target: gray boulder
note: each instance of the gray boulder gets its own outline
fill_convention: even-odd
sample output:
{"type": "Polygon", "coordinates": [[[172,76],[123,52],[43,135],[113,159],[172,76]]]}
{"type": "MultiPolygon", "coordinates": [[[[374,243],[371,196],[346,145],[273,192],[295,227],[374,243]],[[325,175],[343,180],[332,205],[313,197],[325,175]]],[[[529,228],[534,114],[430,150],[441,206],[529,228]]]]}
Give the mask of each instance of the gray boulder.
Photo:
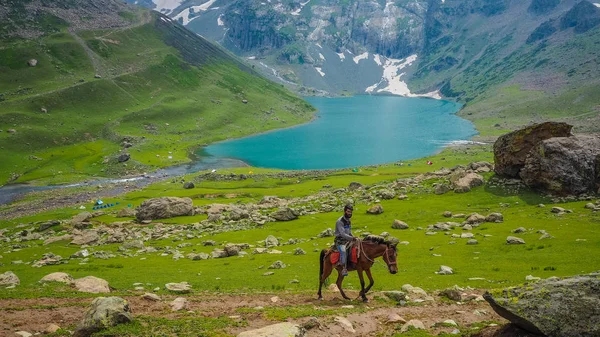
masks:
{"type": "Polygon", "coordinates": [[[485,181],[483,177],[476,173],[467,173],[466,175],[459,179],[454,182],[454,193],[464,193],[469,192],[472,188],[483,185],[485,181]]]}
{"type": "Polygon", "coordinates": [[[279,245],[279,241],[278,240],[275,236],[271,235],[269,235],[265,240],[265,247],[269,248],[270,247],[278,246],[279,245]]]}
{"type": "Polygon", "coordinates": [[[526,159],[524,167],[520,173],[521,178],[528,186],[561,195],[577,195],[585,193],[596,193],[600,185],[600,137],[594,136],[581,135],[577,136],[549,139],[537,144],[526,159]]]}
{"type": "Polygon", "coordinates": [[[136,210],[136,218],[138,221],[170,218],[178,216],[189,216],[194,214],[194,209],[192,201],[190,198],[167,197],[162,197],[158,198],[155,198],[144,201],[136,210]]]}
{"type": "Polygon", "coordinates": [[[403,221],[395,219],[393,222],[392,227],[394,229],[408,229],[409,227],[410,226],[403,221]]]}
{"type": "Polygon", "coordinates": [[[195,184],[192,182],[186,182],[183,184],[183,188],[186,189],[191,189],[195,188],[195,184]]]}
{"type": "Polygon", "coordinates": [[[125,162],[129,160],[130,158],[130,154],[128,153],[124,153],[120,155],[119,154],[118,161],[119,162],[125,162]]]}
{"type": "Polygon", "coordinates": [[[555,337],[570,337],[574,336],[585,337],[600,336],[600,273],[561,279],[555,277],[540,281],[526,284],[518,287],[512,287],[492,293],[487,293],[483,296],[497,313],[523,329],[536,334],[555,337]]]}
{"type": "Polygon", "coordinates": [[[378,204],[371,207],[367,210],[367,213],[370,214],[376,215],[380,214],[384,212],[383,207],[379,204],[378,204]]]}
{"type": "Polygon", "coordinates": [[[75,337],[86,337],[103,329],[111,327],[119,324],[131,322],[133,318],[127,301],[118,297],[100,297],[93,300],[90,306],[85,313],[83,319],[79,324],[74,334],[75,337]]]}
{"type": "Polygon", "coordinates": [[[90,293],[109,293],[110,289],[109,285],[107,281],[93,276],[89,276],[74,280],[75,287],[78,291],[90,293]]]}
{"type": "Polygon", "coordinates": [[[294,210],[290,208],[282,208],[270,214],[270,216],[278,221],[290,221],[298,218],[298,213],[294,210]]]}
{"type": "Polygon", "coordinates": [[[118,211],[117,215],[118,218],[127,217],[135,217],[136,213],[134,209],[130,208],[124,208],[118,211]]]}
{"type": "Polygon", "coordinates": [[[565,123],[548,122],[530,126],[504,135],[498,138],[494,144],[494,159],[495,165],[494,170],[496,174],[514,178],[518,177],[521,170],[525,165],[525,160],[529,154],[530,150],[536,146],[542,141],[554,137],[568,137],[571,133],[572,126],[565,123]]]}
{"type": "Polygon", "coordinates": [[[0,286],[6,286],[19,285],[20,281],[18,277],[11,271],[8,271],[0,275],[0,286]]]}
{"type": "Polygon", "coordinates": [[[55,282],[64,283],[70,285],[74,283],[74,280],[72,276],[66,273],[62,272],[57,272],[46,275],[39,281],[42,282],[55,282]]]}
{"type": "Polygon", "coordinates": [[[507,244],[525,244],[525,241],[523,239],[516,237],[512,236],[508,236],[506,240],[507,244]]]}
{"type": "Polygon", "coordinates": [[[178,283],[169,283],[165,284],[165,289],[170,291],[173,292],[182,294],[191,292],[191,285],[187,282],[182,282],[178,283]]]}
{"type": "Polygon", "coordinates": [[[82,223],[87,222],[92,218],[92,214],[89,212],[83,212],[73,216],[73,217],[71,221],[71,225],[77,228],[80,228],[82,223]]]}

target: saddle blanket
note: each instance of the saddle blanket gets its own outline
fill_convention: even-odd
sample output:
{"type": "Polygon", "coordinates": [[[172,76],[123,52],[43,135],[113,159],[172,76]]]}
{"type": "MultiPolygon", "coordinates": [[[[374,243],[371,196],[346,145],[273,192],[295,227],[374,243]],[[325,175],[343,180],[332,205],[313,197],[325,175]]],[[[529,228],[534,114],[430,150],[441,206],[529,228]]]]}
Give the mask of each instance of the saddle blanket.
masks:
{"type": "MultiPolygon", "coordinates": [[[[350,262],[351,262],[355,264],[358,262],[357,249],[356,247],[352,247],[350,254],[350,262]]],[[[336,264],[339,260],[340,256],[340,253],[337,251],[333,251],[330,255],[330,260],[332,264],[336,264]]]]}

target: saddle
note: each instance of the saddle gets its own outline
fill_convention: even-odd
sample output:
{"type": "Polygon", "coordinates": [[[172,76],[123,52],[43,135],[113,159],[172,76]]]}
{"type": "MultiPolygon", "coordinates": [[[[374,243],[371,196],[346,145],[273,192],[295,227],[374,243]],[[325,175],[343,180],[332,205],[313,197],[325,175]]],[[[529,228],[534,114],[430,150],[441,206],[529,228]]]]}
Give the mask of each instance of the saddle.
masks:
{"type": "MultiPolygon", "coordinates": [[[[348,253],[348,262],[352,263],[354,265],[358,263],[358,252],[357,247],[353,246],[348,253]]],[[[335,250],[330,250],[330,255],[329,253],[330,261],[334,266],[340,259],[340,255],[339,251],[335,250]]]]}

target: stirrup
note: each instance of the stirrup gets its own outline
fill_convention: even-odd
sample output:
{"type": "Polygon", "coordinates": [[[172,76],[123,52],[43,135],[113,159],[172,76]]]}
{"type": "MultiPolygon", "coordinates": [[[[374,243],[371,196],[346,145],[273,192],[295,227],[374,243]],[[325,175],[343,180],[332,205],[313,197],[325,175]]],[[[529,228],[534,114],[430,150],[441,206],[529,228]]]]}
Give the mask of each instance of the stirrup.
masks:
{"type": "Polygon", "coordinates": [[[345,266],[342,270],[342,276],[348,276],[348,272],[346,267],[345,266]]]}

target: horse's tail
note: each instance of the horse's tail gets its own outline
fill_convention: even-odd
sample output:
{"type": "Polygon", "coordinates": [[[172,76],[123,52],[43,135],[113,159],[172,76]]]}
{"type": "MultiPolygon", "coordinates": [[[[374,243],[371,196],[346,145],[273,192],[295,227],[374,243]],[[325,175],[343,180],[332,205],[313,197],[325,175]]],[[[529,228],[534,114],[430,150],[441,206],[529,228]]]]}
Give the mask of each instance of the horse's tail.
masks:
{"type": "Polygon", "coordinates": [[[320,282],[323,274],[324,264],[325,257],[327,250],[325,249],[323,249],[320,254],[320,267],[319,276],[319,280],[320,282]]]}

